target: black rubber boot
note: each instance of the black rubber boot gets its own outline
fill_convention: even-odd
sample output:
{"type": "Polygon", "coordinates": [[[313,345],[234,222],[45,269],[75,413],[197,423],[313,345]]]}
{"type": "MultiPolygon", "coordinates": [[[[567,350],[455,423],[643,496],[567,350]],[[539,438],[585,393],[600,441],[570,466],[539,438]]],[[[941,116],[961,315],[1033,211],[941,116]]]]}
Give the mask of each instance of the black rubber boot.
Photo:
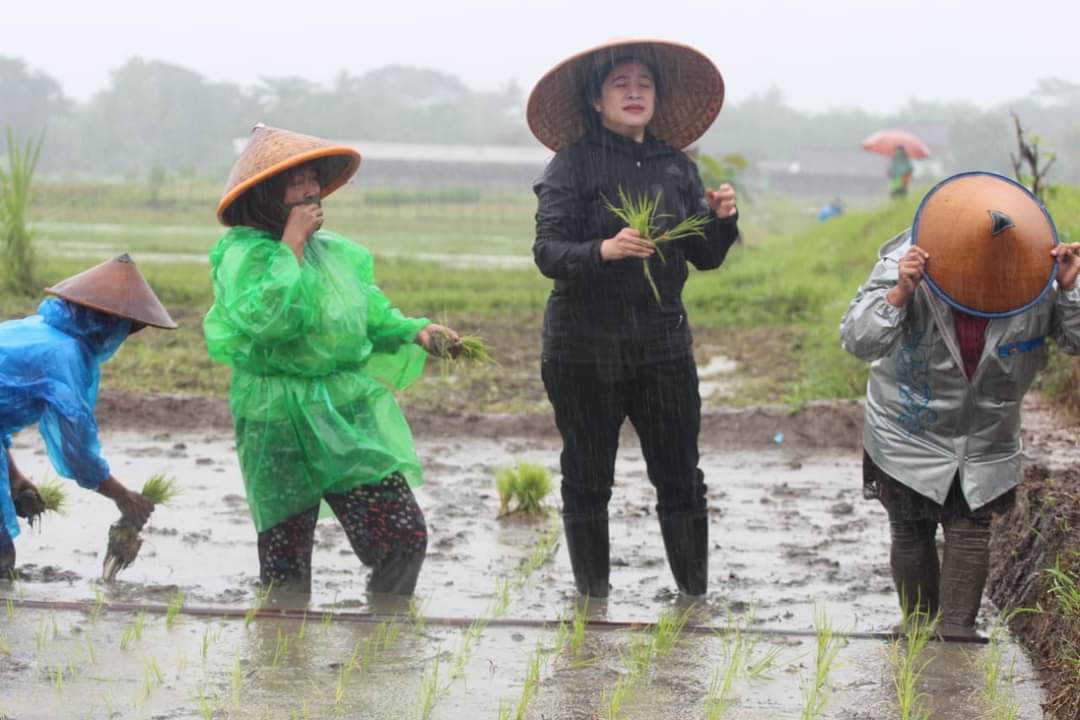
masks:
{"type": "Polygon", "coordinates": [[[989,522],[965,519],[951,522],[944,526],[945,541],[941,577],[941,602],[942,616],[937,633],[943,637],[971,638],[977,635],[975,625],[988,573],[990,528],[989,522]]]}
{"type": "Polygon", "coordinates": [[[940,605],[940,570],[935,541],[936,523],[928,522],[900,522],[890,521],[891,543],[890,561],[892,574],[902,611],[905,617],[915,611],[923,614],[925,620],[933,620],[937,615],[940,605]]]}
{"type": "Polygon", "coordinates": [[[661,529],[670,568],[680,592],[689,596],[698,596],[706,594],[708,582],[708,514],[701,513],[674,513],[660,516],[661,529]]]}
{"type": "Polygon", "coordinates": [[[608,518],[606,513],[593,515],[574,513],[563,513],[563,520],[567,546],[577,591],[581,595],[591,598],[606,598],[609,593],[609,577],[610,571],[608,518]]]}

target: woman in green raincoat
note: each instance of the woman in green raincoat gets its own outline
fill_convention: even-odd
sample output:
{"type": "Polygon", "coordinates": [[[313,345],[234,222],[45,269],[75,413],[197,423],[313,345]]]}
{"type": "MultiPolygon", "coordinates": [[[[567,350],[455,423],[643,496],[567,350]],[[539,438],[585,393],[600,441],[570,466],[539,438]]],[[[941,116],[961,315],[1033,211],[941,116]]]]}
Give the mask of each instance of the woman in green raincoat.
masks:
{"type": "Polygon", "coordinates": [[[425,518],[410,489],[422,483],[422,471],[407,423],[391,393],[417,380],[423,368],[426,349],[459,341],[454,333],[423,318],[407,318],[395,308],[374,283],[372,256],[360,245],[322,228],[321,200],[346,182],[357,171],[361,157],[354,149],[260,124],[235,164],[218,210],[218,220],[230,227],[210,252],[215,302],[205,318],[204,329],[210,357],[232,367],[230,401],[246,495],[257,533],[261,583],[301,593],[310,592],[313,539],[321,501],[325,500],[342,525],[357,556],[372,569],[367,590],[375,593],[412,594],[427,547],[425,518]]]}

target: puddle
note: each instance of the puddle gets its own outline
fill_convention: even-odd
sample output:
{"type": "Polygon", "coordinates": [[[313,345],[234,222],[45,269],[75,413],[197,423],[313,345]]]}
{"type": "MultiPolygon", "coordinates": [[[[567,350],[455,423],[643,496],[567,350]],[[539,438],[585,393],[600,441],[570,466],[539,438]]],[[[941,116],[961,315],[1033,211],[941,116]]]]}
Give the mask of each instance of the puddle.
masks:
{"type": "MultiPolygon", "coordinates": [[[[340,667],[373,630],[372,624],[336,622],[322,636],[321,612],[330,608],[352,613],[372,609],[363,587],[367,576],[335,520],[327,518],[317,527],[311,614],[303,637],[293,620],[184,617],[170,630],[161,615],[148,616],[138,648],[119,646],[134,614],[105,609],[96,622],[88,613],[20,608],[0,620],[0,691],[0,718],[107,717],[110,692],[113,717],[301,717],[305,701],[313,717],[421,717],[422,678],[439,656],[445,672],[462,643],[463,629],[432,624],[419,636],[406,631],[376,666],[351,678],[344,709],[334,707],[340,667]],[[287,656],[277,658],[279,633],[291,639],[287,656]],[[212,698],[210,716],[201,713],[199,693],[212,698]],[[233,703],[233,676],[241,678],[241,703],[233,703]],[[204,638],[213,646],[203,658],[204,638]]],[[[799,717],[802,677],[809,673],[812,638],[784,633],[812,630],[815,608],[823,608],[838,631],[888,631],[898,617],[889,575],[887,522],[880,507],[859,499],[860,459],[856,453],[797,455],[781,448],[752,452],[711,452],[704,442],[702,465],[709,487],[711,522],[710,595],[698,609],[700,623],[719,626],[752,613],[757,629],[775,630],[761,644],[778,646],[785,660],[770,678],[736,682],[737,718],[799,717]]],[[[0,582],[0,595],[51,601],[73,600],[164,604],[180,589],[188,606],[239,610],[255,603],[258,555],[230,437],[164,432],[151,436],[125,432],[105,434],[102,442],[116,476],[131,486],[158,470],[175,475],[185,494],[155,512],[138,559],[111,587],[98,586],[108,525],[117,513],[110,501],[71,485],[69,510],[17,538],[18,563],[24,577],[15,587],[0,582]]],[[[522,458],[556,470],[559,447],[550,441],[461,438],[419,441],[429,483],[416,492],[430,527],[429,553],[417,590],[430,617],[473,618],[487,615],[496,595],[496,578],[512,577],[552,525],[498,520],[493,470],[522,458]]],[[[639,452],[624,442],[611,509],[612,593],[597,616],[615,621],[653,622],[675,599],[653,508],[656,502],[639,452]]],[[[430,717],[498,717],[499,701],[516,702],[536,643],[553,645],[556,632],[524,626],[486,628],[458,678],[441,694],[430,717]]],[[[709,683],[724,654],[722,636],[687,633],[677,653],[654,666],[619,717],[701,717],[709,683]]],[[[631,631],[588,634],[598,662],[582,669],[557,652],[548,659],[527,718],[602,717],[601,698],[617,682],[631,631]]],[[[895,717],[886,642],[853,639],[839,654],[826,718],[895,717]]],[[[985,646],[932,645],[932,663],[922,686],[936,718],[971,718],[985,646]]],[[[568,617],[575,593],[561,539],[551,560],[538,568],[524,587],[515,588],[506,617],[536,622],[568,617]]],[[[1039,689],[1027,659],[1017,653],[1019,717],[1038,717],[1039,689]]],[[[23,433],[14,442],[20,467],[39,480],[49,467],[35,433],[23,433]]]]}

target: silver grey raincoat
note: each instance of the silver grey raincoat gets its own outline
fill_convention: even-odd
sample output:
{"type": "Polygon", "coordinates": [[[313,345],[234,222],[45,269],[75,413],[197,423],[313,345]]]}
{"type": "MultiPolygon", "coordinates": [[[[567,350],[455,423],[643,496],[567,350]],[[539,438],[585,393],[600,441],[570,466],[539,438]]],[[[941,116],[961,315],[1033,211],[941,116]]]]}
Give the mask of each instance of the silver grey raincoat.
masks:
{"type": "Polygon", "coordinates": [[[886,293],[898,283],[898,263],[910,247],[910,229],[884,244],[868,281],[860,288],[841,321],[842,347],[857,357],[872,363],[868,380],[863,440],[866,451],[882,471],[923,495],[943,505],[957,470],[966,501],[974,511],[1017,485],[1021,476],[1020,408],[1022,399],[1047,357],[1046,338],[1050,337],[1068,354],[1080,354],[1080,283],[1068,292],[1054,287],[1034,306],[1017,316],[990,319],[986,330],[984,351],[972,378],[966,376],[950,308],[922,283],[906,306],[897,308],[886,301],[886,293]]]}

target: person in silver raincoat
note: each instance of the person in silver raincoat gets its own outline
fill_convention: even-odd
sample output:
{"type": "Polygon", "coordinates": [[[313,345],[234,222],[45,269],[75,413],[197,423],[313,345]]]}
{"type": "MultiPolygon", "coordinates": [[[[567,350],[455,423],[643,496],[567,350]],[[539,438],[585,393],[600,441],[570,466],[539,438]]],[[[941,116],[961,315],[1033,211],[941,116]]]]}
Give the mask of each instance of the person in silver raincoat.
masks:
{"type": "MultiPolygon", "coordinates": [[[[890,563],[902,609],[940,617],[938,632],[945,637],[973,635],[988,567],[991,516],[1010,507],[1021,477],[1020,402],[1047,359],[1047,337],[1068,354],[1080,354],[1080,289],[1075,285],[1080,265],[1080,244],[1057,244],[1052,221],[1045,215],[1054,240],[1036,253],[1041,259],[1049,251],[1045,287],[1021,309],[1008,313],[967,313],[932,281],[923,282],[935,253],[922,242],[913,243],[911,228],[885,243],[869,279],[858,291],[842,320],[840,331],[843,348],[871,364],[867,387],[864,429],[864,496],[881,501],[889,515],[892,543],[890,563]],[[935,543],[936,525],[942,524],[946,543],[940,566],[935,543]]],[[[985,278],[989,286],[1007,282],[1008,272],[998,263],[997,277],[985,278]]],[[[985,210],[969,217],[987,217],[985,210]]]]}

